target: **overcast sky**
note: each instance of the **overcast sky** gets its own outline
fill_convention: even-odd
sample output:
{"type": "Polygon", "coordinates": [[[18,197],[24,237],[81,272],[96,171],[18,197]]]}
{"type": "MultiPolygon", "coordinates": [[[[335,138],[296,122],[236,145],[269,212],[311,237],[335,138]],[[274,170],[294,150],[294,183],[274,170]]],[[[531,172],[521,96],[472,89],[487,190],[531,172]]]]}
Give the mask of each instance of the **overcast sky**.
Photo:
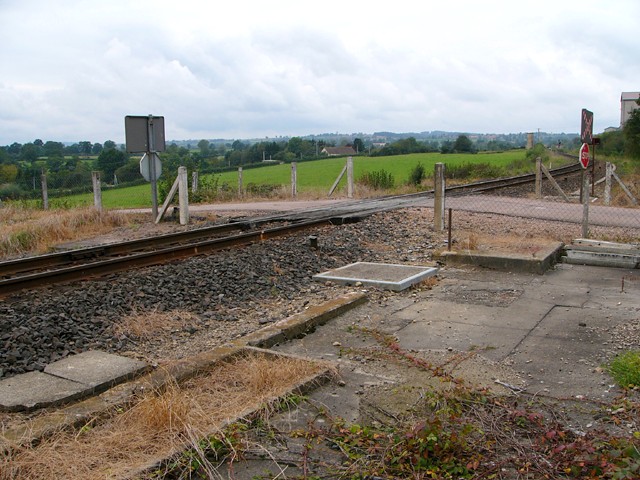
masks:
{"type": "Polygon", "coordinates": [[[640,91],[640,3],[636,0],[552,0],[341,1],[231,0],[0,0],[0,145],[34,140],[124,142],[124,116],[151,114],[165,116],[166,139],[252,138],[269,136],[386,131],[397,132],[443,130],[472,133],[579,132],[581,108],[594,111],[594,133],[619,124],[621,91],[640,91]]]}

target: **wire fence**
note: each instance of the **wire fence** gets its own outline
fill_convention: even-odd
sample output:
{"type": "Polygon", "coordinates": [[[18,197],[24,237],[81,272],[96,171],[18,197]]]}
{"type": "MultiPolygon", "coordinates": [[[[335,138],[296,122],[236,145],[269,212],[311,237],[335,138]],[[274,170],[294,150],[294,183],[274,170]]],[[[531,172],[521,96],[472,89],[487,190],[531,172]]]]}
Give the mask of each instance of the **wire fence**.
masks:
{"type": "MultiPolygon", "coordinates": [[[[589,170],[585,173],[595,179],[586,186],[589,195],[586,212],[583,196],[585,185],[580,174],[566,174],[553,178],[540,174],[539,182],[496,190],[489,193],[472,193],[446,194],[445,207],[452,210],[515,217],[523,224],[535,229],[535,225],[545,225],[540,230],[576,228],[586,223],[588,237],[612,240],[640,241],[640,208],[636,199],[640,194],[640,186],[631,183],[625,184],[615,173],[615,166],[599,161],[593,170],[589,170]]],[[[29,179],[22,178],[20,184],[3,184],[3,198],[11,198],[11,191],[27,193],[28,201],[42,208],[64,208],[94,205],[95,179],[97,172],[68,172],[62,171],[43,173],[33,172],[29,179]]],[[[147,184],[142,178],[125,184],[117,182],[117,178],[99,178],[98,183],[101,189],[100,206],[106,208],[121,207],[125,196],[129,204],[150,205],[150,192],[147,184]],[[127,188],[140,184],[140,188],[127,188]]],[[[192,184],[194,190],[197,183],[195,178],[192,184]]]]}
{"type": "Polygon", "coordinates": [[[126,197],[131,202],[143,205],[148,202],[149,196],[148,190],[132,189],[128,187],[143,185],[147,182],[140,176],[133,181],[119,182],[115,175],[108,179],[101,177],[99,172],[89,170],[80,172],[76,171],[68,171],[64,170],[54,171],[32,171],[13,182],[0,184],[0,200],[17,202],[29,207],[46,209],[51,208],[70,208],[91,206],[95,204],[93,196],[96,189],[94,179],[97,174],[100,178],[99,182],[101,191],[106,194],[106,208],[118,206],[118,198],[126,197]]]}
{"type": "Polygon", "coordinates": [[[640,194],[638,187],[634,184],[625,184],[616,176],[614,167],[610,165],[607,173],[607,164],[601,163],[594,169],[582,173],[551,178],[541,175],[539,184],[526,184],[487,193],[463,193],[446,195],[445,208],[460,211],[517,217],[524,230],[536,232],[548,236],[556,231],[558,237],[568,233],[578,236],[611,241],[640,242],[640,209],[637,198],[640,194]],[[585,184],[583,174],[587,176],[588,183],[585,184]]]}

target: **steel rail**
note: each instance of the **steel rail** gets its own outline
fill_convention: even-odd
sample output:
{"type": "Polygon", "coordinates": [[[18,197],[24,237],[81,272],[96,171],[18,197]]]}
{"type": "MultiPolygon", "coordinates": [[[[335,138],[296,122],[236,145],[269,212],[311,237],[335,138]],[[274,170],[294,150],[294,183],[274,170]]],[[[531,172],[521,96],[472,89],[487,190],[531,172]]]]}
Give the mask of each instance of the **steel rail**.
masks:
{"type": "Polygon", "coordinates": [[[132,254],[108,259],[104,259],[91,263],[39,272],[32,274],[8,278],[0,280],[0,297],[22,290],[58,283],[68,282],[92,277],[105,275],[136,267],[142,267],[155,265],[219,250],[266,240],[316,226],[331,224],[331,217],[326,217],[305,222],[220,238],[201,241],[185,245],[176,245],[152,251],[132,254]]]}
{"type": "Polygon", "coordinates": [[[18,273],[61,266],[81,260],[120,255],[142,250],[148,248],[171,244],[177,241],[188,241],[218,233],[225,233],[244,228],[241,224],[233,224],[233,223],[199,229],[195,229],[177,234],[165,234],[150,238],[139,239],[76,249],[16,259],[0,262],[0,277],[4,277],[18,273]]]}
{"type": "MultiPolygon", "coordinates": [[[[500,179],[485,180],[466,184],[447,187],[446,191],[450,193],[466,192],[469,191],[478,192],[487,191],[530,183],[534,182],[536,178],[536,173],[530,173],[516,176],[499,178],[500,179]]],[[[578,164],[573,164],[553,169],[549,172],[555,176],[575,174],[580,172],[583,168],[578,164]]]]}
{"type": "MultiPolygon", "coordinates": [[[[335,224],[351,223],[374,213],[396,209],[413,204],[417,200],[431,196],[435,193],[431,190],[416,193],[388,196],[340,203],[334,206],[309,209],[303,211],[248,219],[242,221],[162,235],[154,237],[78,249],[62,252],[0,262],[0,286],[0,297],[20,290],[48,284],[64,282],[121,271],[133,267],[147,266],[229,247],[253,242],[257,238],[264,239],[326,223],[335,224]],[[222,234],[230,231],[254,229],[263,225],[277,222],[291,222],[287,225],[223,238],[210,239],[211,235],[222,234]],[[72,262],[95,260],[81,265],[69,266],[72,262]],[[140,250],[161,247],[153,252],[140,250]],[[28,274],[37,269],[41,271],[28,274]]],[[[447,187],[447,193],[481,192],[535,181],[535,173],[516,176],[447,187]]],[[[579,172],[581,168],[579,163],[551,170],[555,176],[579,172]]]]}

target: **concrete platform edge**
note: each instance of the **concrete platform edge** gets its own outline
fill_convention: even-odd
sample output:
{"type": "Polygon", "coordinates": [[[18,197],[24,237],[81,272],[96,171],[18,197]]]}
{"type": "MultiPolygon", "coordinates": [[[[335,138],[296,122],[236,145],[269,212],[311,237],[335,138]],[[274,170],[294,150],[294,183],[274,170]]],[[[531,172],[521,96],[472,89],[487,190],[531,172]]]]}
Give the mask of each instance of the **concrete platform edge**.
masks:
{"type": "Polygon", "coordinates": [[[440,258],[445,264],[456,265],[470,265],[504,271],[516,271],[540,274],[544,274],[551,267],[558,262],[564,247],[560,242],[544,250],[540,256],[536,257],[519,254],[501,254],[495,255],[490,253],[478,252],[473,251],[469,252],[445,251],[440,254],[440,258]]]}
{"type": "Polygon", "coordinates": [[[161,389],[172,382],[181,382],[197,374],[214,363],[227,360],[248,350],[260,351],[275,355],[282,354],[263,349],[303,335],[312,331],[318,326],[367,301],[366,293],[351,293],[310,308],[304,312],[292,316],[261,329],[237,340],[229,345],[218,347],[210,351],[178,361],[164,368],[159,368],[135,380],[120,384],[101,394],[64,407],[57,411],[39,417],[27,426],[5,431],[0,435],[0,448],[6,449],[13,443],[29,444],[63,429],[82,425],[93,419],[103,416],[109,410],[126,404],[134,395],[155,389],[161,389]]]}

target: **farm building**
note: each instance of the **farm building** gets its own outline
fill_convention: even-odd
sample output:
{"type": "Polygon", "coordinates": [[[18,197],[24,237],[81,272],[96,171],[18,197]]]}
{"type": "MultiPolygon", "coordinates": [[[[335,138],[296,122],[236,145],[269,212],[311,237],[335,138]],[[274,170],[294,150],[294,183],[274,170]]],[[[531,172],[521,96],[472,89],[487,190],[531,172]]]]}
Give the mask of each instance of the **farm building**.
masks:
{"type": "Polygon", "coordinates": [[[629,119],[631,112],[636,109],[640,108],[637,101],[640,97],[640,92],[622,92],[621,97],[621,111],[620,128],[624,127],[625,122],[629,119]]]}
{"type": "Polygon", "coordinates": [[[322,149],[321,153],[330,156],[338,156],[355,155],[356,151],[350,146],[346,146],[344,147],[326,147],[322,149]]]}

